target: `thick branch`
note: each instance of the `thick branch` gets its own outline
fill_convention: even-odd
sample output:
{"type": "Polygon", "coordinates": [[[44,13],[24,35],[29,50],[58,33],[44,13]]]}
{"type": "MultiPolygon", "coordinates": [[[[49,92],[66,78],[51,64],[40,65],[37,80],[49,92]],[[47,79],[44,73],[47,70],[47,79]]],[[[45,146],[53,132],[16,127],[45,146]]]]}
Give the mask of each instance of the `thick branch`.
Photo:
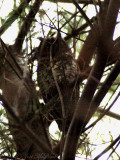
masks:
{"type": "Polygon", "coordinates": [[[90,110],[89,114],[89,118],[88,119],[92,118],[91,117],[95,112],[97,108],[103,99],[113,83],[119,74],[120,72],[120,61],[118,61],[111,72],[110,75],[109,75],[104,83],[97,93],[92,101],[91,106],[92,109],[90,110]]]}
{"type": "Polygon", "coordinates": [[[43,0],[38,0],[40,1],[36,0],[31,8],[30,12],[29,13],[25,19],[25,20],[21,28],[17,38],[16,39],[14,46],[14,51],[16,51],[18,53],[21,51],[24,39],[27,34],[34,19],[36,14],[37,14],[38,11],[41,4],[42,4],[43,0]]]}
{"type": "MultiPolygon", "coordinates": [[[[112,45],[111,45],[113,33],[113,29],[115,26],[115,22],[117,17],[118,12],[119,4],[118,5],[119,0],[117,2],[116,0],[117,6],[115,5],[114,7],[115,11],[114,12],[114,16],[112,11],[111,13],[112,7],[112,3],[114,3],[113,0],[111,0],[109,5],[109,9],[107,15],[105,25],[103,29],[103,31],[101,37],[101,41],[99,46],[99,50],[100,54],[103,54],[103,56],[108,56],[106,55],[111,53],[111,51],[112,45]],[[109,24],[111,23],[109,22],[114,23],[114,25],[111,26],[109,30],[108,28],[108,24],[109,24]],[[112,22],[110,18],[110,17],[110,13],[112,17],[112,22]]],[[[120,61],[118,61],[110,74],[101,88],[97,93],[92,102],[90,107],[92,108],[89,113],[88,117],[88,121],[90,119],[96,110],[102,100],[110,88],[112,84],[117,77],[120,72],[120,61]]]]}
{"type": "Polygon", "coordinates": [[[0,43],[4,51],[4,54],[10,55],[9,56],[11,60],[11,63],[9,59],[8,61],[6,56],[6,60],[9,65],[13,70],[17,76],[21,79],[21,78],[23,74],[23,72],[21,68],[15,58],[12,54],[10,48],[8,48],[6,44],[5,44],[1,38],[0,39],[0,43]],[[16,67],[13,67],[14,66],[16,67]]]}
{"type": "Polygon", "coordinates": [[[120,120],[120,115],[114,113],[110,111],[110,110],[114,104],[117,100],[120,95],[120,93],[118,93],[118,94],[112,103],[107,109],[103,109],[99,107],[97,111],[103,114],[100,114],[100,115],[97,120],[96,120],[86,128],[85,128],[84,132],[85,131],[97,124],[105,115],[109,116],[116,119],[120,120]]]}
{"type": "MultiPolygon", "coordinates": [[[[64,148],[63,160],[70,160],[75,158],[76,148],[77,150],[77,145],[79,137],[83,131],[84,128],[93,114],[94,113],[92,109],[90,107],[91,101],[93,97],[99,82],[101,78],[105,68],[108,56],[109,54],[110,56],[112,46],[111,46],[113,31],[114,24],[109,30],[110,31],[106,31],[108,26],[109,25],[107,25],[110,20],[110,14],[112,14],[110,10],[109,9],[105,23],[105,24],[103,27],[103,29],[99,38],[98,45],[98,51],[95,63],[90,75],[89,75],[87,83],[85,86],[81,97],[76,108],[75,113],[74,115],[70,126],[68,132],[64,148]],[[91,111],[91,113],[89,116],[89,112],[91,111]]],[[[114,14],[112,21],[114,22],[116,20],[117,16],[118,9],[116,5],[114,8],[117,11],[114,11],[115,16],[114,14]]],[[[111,0],[111,3],[113,3],[113,0],[111,0]]],[[[96,43],[98,42],[96,41],[95,41],[96,43]]],[[[87,44],[86,47],[88,47],[87,44]]]]}
{"type": "MultiPolygon", "coordinates": [[[[70,0],[44,0],[47,1],[54,2],[54,3],[58,2],[63,3],[72,3],[72,1],[70,0]]],[[[93,4],[93,1],[91,0],[78,0],[78,3],[85,4],[93,4]]],[[[98,1],[94,2],[97,4],[95,5],[99,5],[98,1]]]]}
{"type": "Polygon", "coordinates": [[[14,120],[19,127],[22,131],[29,139],[32,143],[33,141],[33,145],[34,143],[38,148],[40,150],[42,149],[43,150],[47,153],[51,154],[55,157],[56,157],[55,159],[57,160],[56,154],[55,156],[53,152],[52,154],[52,150],[45,144],[47,143],[44,143],[42,139],[41,139],[31,130],[27,124],[23,123],[21,119],[16,116],[14,112],[11,108],[10,104],[9,104],[4,96],[0,94],[0,99],[3,103],[4,106],[6,110],[14,120]]]}
{"type": "MultiPolygon", "coordinates": [[[[88,67],[95,52],[96,48],[98,42],[97,35],[95,37],[95,34],[93,30],[92,29],[89,33],[89,34],[86,39],[84,44],[81,50],[78,58],[78,62],[80,66],[81,71],[82,70],[85,70],[87,67],[88,69],[88,67]]],[[[96,15],[98,22],[98,24],[96,24],[96,27],[98,31],[97,30],[98,37],[100,33],[99,34],[99,30],[103,30],[100,28],[104,26],[104,23],[106,15],[107,9],[109,4],[109,0],[105,0],[103,4],[101,6],[100,14],[99,12],[98,15],[96,15]]]]}
{"type": "Polygon", "coordinates": [[[2,26],[0,29],[0,36],[6,31],[15,20],[19,17],[22,12],[28,5],[31,0],[24,0],[17,9],[12,11],[11,15],[2,26]]]}
{"type": "Polygon", "coordinates": [[[90,32],[87,38],[86,39],[84,44],[81,50],[77,61],[78,61],[81,71],[86,69],[86,67],[87,69],[89,65],[93,55],[96,48],[97,42],[98,42],[96,37],[94,33],[92,32],[94,31],[90,31],[90,32]]]}
{"type": "MultiPolygon", "coordinates": [[[[108,7],[108,10],[106,18],[105,25],[104,29],[103,34],[104,35],[108,38],[106,39],[112,39],[113,37],[115,27],[116,23],[117,16],[119,12],[120,2],[120,0],[116,0],[116,2],[113,0],[111,0],[108,7]]],[[[105,38],[104,40],[106,40],[105,38]]]]}
{"type": "Polygon", "coordinates": [[[90,75],[89,76],[87,83],[85,87],[82,95],[78,103],[75,113],[68,131],[68,133],[65,145],[64,150],[63,160],[69,160],[74,159],[77,147],[77,144],[79,137],[83,130],[86,124],[87,120],[87,113],[88,113],[90,108],[89,108],[91,100],[94,94],[100,79],[101,79],[102,75],[103,74],[105,65],[106,65],[107,57],[104,57],[100,55],[97,55],[96,62],[94,66],[90,75]]]}

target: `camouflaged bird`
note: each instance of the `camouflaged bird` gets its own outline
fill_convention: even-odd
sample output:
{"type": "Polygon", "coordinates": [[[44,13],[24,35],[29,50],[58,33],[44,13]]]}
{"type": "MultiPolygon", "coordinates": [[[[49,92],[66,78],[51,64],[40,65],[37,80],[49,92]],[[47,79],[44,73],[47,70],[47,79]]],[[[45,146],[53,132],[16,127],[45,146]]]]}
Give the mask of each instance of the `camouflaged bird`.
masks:
{"type": "Polygon", "coordinates": [[[65,113],[66,121],[70,121],[72,117],[74,110],[75,107],[79,97],[79,86],[77,82],[78,80],[79,67],[71,51],[71,50],[67,44],[60,36],[56,38],[51,37],[43,39],[40,44],[39,49],[39,56],[38,63],[37,76],[38,86],[40,87],[40,91],[43,99],[46,104],[52,102],[52,108],[50,112],[50,115],[52,115],[53,119],[57,121],[58,123],[59,129],[61,124],[63,116],[60,96],[59,92],[61,92],[61,94],[63,101],[65,109],[65,113]],[[56,85],[60,86],[59,87],[59,91],[58,92],[58,88],[56,85]]]}

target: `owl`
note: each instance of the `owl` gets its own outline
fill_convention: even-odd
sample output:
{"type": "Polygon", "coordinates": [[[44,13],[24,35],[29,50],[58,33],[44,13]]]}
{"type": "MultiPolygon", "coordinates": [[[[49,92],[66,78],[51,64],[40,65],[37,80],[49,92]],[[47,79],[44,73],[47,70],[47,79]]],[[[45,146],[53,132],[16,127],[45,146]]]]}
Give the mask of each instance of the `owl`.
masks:
{"type": "MultiPolygon", "coordinates": [[[[64,112],[66,124],[70,122],[72,118],[75,108],[77,102],[79,97],[79,87],[78,78],[79,68],[77,63],[71,51],[71,50],[67,44],[62,38],[61,36],[57,36],[57,38],[52,37],[43,39],[41,42],[39,48],[38,46],[39,55],[37,73],[37,79],[38,85],[40,89],[41,95],[46,105],[50,105],[49,110],[49,115],[50,119],[55,120],[56,120],[60,129],[61,131],[62,129],[63,123],[62,125],[63,120],[62,105],[64,105],[64,112]]],[[[68,128],[67,126],[64,128],[68,128]]]]}

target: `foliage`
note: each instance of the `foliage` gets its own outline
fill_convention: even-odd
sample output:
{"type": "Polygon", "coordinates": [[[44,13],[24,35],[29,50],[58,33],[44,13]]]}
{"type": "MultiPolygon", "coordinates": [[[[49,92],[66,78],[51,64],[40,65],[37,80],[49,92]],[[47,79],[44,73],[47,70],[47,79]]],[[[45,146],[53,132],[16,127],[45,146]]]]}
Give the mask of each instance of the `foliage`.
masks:
{"type": "Polygon", "coordinates": [[[113,0],[85,1],[79,0],[79,4],[76,0],[68,3],[64,0],[61,3],[41,0],[29,0],[25,1],[13,0],[13,9],[5,17],[1,17],[0,37],[0,87],[1,91],[0,96],[1,105],[0,110],[0,158],[5,159],[24,159],[57,160],[60,158],[61,160],[86,159],[92,159],[96,160],[105,157],[105,159],[120,159],[119,154],[119,143],[120,139],[119,132],[110,130],[114,126],[114,122],[120,119],[119,113],[113,113],[112,110],[115,103],[119,100],[120,70],[120,48],[119,46],[120,42],[119,33],[116,39],[114,31],[119,24],[118,14],[120,5],[119,0],[113,0]],[[17,23],[18,34],[12,45],[3,38],[14,22],[17,23]],[[57,128],[54,132],[54,137],[50,129],[54,122],[53,129],[57,128]],[[96,11],[89,16],[91,8],[96,11]]]}

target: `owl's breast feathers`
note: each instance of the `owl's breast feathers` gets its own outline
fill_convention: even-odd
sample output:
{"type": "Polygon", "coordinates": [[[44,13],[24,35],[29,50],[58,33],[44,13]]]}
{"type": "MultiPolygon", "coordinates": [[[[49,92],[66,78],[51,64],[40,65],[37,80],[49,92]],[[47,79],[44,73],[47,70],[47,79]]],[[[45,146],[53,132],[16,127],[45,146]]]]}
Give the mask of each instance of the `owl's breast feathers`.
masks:
{"type": "Polygon", "coordinates": [[[62,90],[67,83],[68,87],[69,85],[73,85],[76,83],[78,74],[79,72],[79,68],[77,63],[70,49],[64,40],[63,40],[57,44],[57,41],[53,42],[53,38],[52,40],[48,39],[48,41],[46,40],[42,46],[41,55],[45,55],[43,56],[41,56],[39,61],[38,64],[37,74],[38,78],[38,84],[40,88],[41,92],[42,95],[44,99],[49,99],[46,97],[52,97],[59,93],[56,90],[56,86],[54,78],[55,75],[58,84],[62,90]],[[52,64],[51,66],[50,57],[52,54],[52,64]],[[54,77],[52,70],[54,70],[54,77]],[[53,52],[53,54],[51,53],[49,52],[53,52]]]}

